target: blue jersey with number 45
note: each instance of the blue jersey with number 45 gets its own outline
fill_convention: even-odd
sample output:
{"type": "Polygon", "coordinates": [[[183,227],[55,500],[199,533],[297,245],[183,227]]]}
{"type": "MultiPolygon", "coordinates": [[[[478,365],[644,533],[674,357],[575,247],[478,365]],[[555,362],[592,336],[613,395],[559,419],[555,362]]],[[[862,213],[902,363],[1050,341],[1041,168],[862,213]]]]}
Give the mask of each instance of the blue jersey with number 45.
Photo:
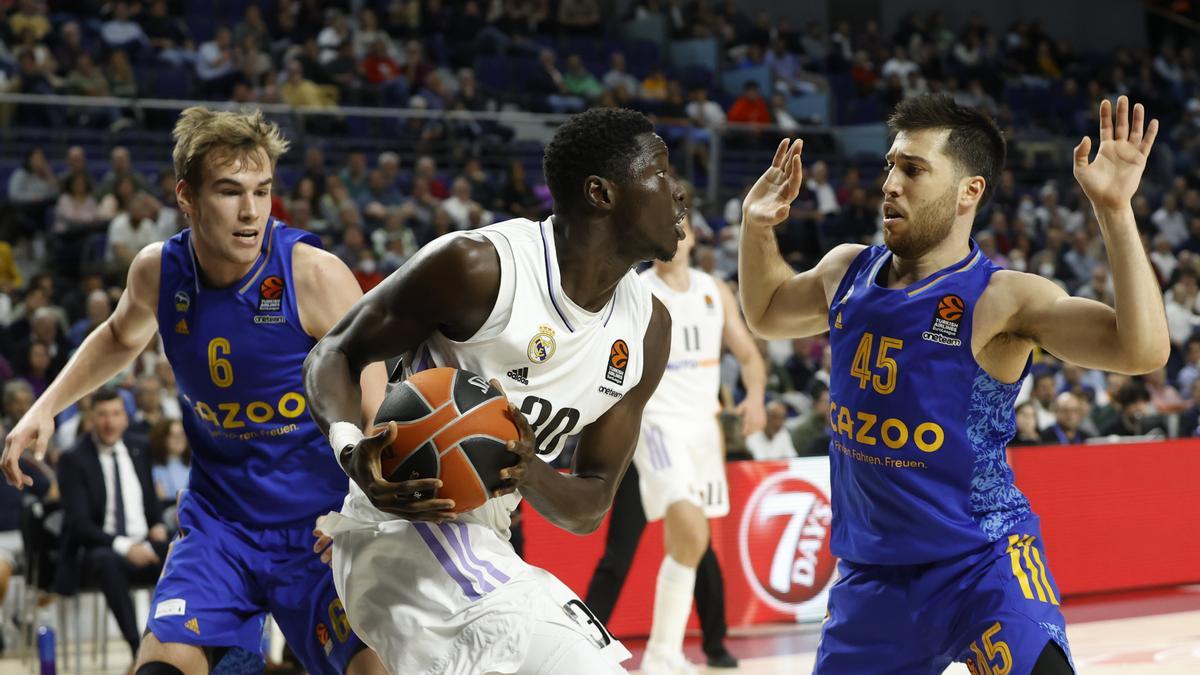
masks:
{"type": "Polygon", "coordinates": [[[215,507],[222,518],[258,528],[312,523],[318,515],[338,508],[347,491],[347,478],[337,464],[322,433],[309,415],[302,379],[302,363],[316,341],[304,331],[299,319],[292,268],[292,248],[299,242],[320,247],[319,239],[310,233],[289,228],[272,218],[265,227],[260,258],[242,280],[225,289],[206,288],[199,275],[189,229],[177,234],[163,245],[158,320],[166,354],[177,378],[184,425],[193,453],[189,488],[215,507]]]}
{"type": "Polygon", "coordinates": [[[830,379],[831,467],[833,516],[831,550],[838,557],[860,564],[916,564],[948,559],[1001,539],[1015,526],[1034,518],[1024,495],[1015,487],[1004,449],[1015,433],[1014,402],[1021,383],[1000,383],[981,368],[971,353],[972,314],[997,267],[973,244],[967,257],[903,289],[883,286],[892,255],[885,246],[867,248],[851,263],[834,297],[829,314],[832,359],[830,379]]]}

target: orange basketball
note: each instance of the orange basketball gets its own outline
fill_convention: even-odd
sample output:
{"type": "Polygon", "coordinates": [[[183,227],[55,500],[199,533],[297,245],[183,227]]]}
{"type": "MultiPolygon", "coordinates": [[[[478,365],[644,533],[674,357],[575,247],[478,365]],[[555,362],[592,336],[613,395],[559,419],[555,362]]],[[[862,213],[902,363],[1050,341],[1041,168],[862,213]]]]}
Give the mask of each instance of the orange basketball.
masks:
{"type": "Polygon", "coordinates": [[[628,361],[629,350],[626,341],[618,339],[613,344],[610,351],[610,362],[613,367],[620,369],[624,368],[628,361]]]}
{"type": "Polygon", "coordinates": [[[279,299],[282,295],[283,288],[284,284],[281,278],[277,276],[269,276],[260,284],[260,296],[265,299],[279,299]]]}
{"type": "Polygon", "coordinates": [[[507,441],[520,439],[517,429],[507,413],[508,400],[482,376],[453,368],[435,368],[417,373],[390,389],[376,416],[376,425],[397,422],[398,433],[391,447],[385,449],[381,458],[382,473],[386,480],[397,481],[439,477],[444,485],[434,493],[420,498],[446,498],[455,500],[454,512],[464,512],[481,506],[500,485],[499,470],[516,464],[518,457],[506,449],[507,441]]]}

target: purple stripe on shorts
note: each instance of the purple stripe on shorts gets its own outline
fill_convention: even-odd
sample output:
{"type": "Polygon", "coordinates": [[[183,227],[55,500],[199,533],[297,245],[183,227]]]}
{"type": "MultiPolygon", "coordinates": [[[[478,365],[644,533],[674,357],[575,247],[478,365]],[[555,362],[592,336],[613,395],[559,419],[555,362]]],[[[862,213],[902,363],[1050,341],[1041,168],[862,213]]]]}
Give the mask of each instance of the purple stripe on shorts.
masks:
{"type": "Polygon", "coordinates": [[[457,583],[470,600],[479,600],[483,596],[475,589],[473,584],[464,577],[462,572],[456,567],[443,545],[438,541],[436,537],[425,523],[413,523],[414,527],[446,571],[457,583]]]}
{"type": "Polygon", "coordinates": [[[502,584],[511,581],[509,577],[499,570],[489,561],[479,559],[475,554],[469,538],[469,529],[465,523],[455,522],[454,526],[459,530],[467,555],[473,563],[485,569],[498,581],[502,584]]]}
{"type": "Polygon", "coordinates": [[[442,533],[453,549],[462,569],[478,580],[479,586],[484,594],[489,593],[495,589],[494,585],[489,582],[483,571],[469,563],[462,544],[453,529],[447,523],[439,523],[438,526],[442,533]]]}

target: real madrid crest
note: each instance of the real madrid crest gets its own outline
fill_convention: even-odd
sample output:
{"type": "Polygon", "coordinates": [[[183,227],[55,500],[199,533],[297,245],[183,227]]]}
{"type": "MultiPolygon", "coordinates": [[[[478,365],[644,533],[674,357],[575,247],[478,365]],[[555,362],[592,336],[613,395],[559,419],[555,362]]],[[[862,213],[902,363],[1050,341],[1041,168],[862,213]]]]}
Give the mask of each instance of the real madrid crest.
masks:
{"type": "Polygon", "coordinates": [[[189,294],[181,290],[182,291],[177,291],[174,297],[174,302],[176,311],[185,312],[190,308],[190,298],[189,294]]]}
{"type": "Polygon", "coordinates": [[[529,342],[527,349],[527,356],[532,363],[539,364],[546,362],[553,356],[556,346],[554,338],[554,330],[549,326],[543,324],[538,326],[538,331],[529,342]]]}

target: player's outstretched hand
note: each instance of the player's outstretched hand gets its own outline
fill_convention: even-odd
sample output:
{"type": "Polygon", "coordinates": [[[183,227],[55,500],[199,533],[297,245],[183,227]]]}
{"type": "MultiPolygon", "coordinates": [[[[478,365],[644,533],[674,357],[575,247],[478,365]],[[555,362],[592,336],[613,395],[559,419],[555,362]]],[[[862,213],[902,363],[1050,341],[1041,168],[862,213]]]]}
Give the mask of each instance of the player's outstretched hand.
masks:
{"type": "Polygon", "coordinates": [[[391,445],[398,433],[395,422],[390,422],[375,433],[360,440],[343,460],[342,464],[351,478],[363,491],[374,506],[384,512],[410,520],[442,522],[455,519],[457,515],[452,512],[454,501],[449,499],[429,499],[443,483],[438,479],[432,478],[393,482],[385,480],[382,475],[380,458],[383,450],[391,445]]]}
{"type": "Polygon", "coordinates": [[[1111,102],[1107,100],[1101,102],[1099,111],[1100,127],[1100,143],[1095,160],[1088,162],[1091,146],[1091,137],[1084,137],[1074,151],[1074,175],[1096,210],[1127,208],[1139,185],[1146,163],[1159,129],[1158,119],[1152,120],[1143,131],[1145,113],[1141,103],[1134,105],[1130,121],[1128,97],[1120,96],[1116,105],[1115,126],[1111,102]]]}
{"type": "Polygon", "coordinates": [[[6,481],[11,485],[19,489],[32,485],[32,478],[22,472],[19,461],[26,448],[34,447],[35,457],[40,461],[46,453],[50,439],[54,432],[54,421],[53,416],[40,413],[39,408],[34,406],[22,417],[5,439],[5,446],[1,462],[6,481]]]}
{"type": "Polygon", "coordinates": [[[780,142],[771,165],[756,182],[746,196],[742,206],[744,227],[773,227],[786,220],[790,212],[790,206],[797,199],[802,181],[803,172],[800,158],[804,140],[798,138],[791,141],[785,139],[780,142]]]}
{"type": "MultiPolygon", "coordinates": [[[[519,441],[509,441],[506,446],[507,450],[517,455],[519,459],[516,465],[500,470],[499,475],[502,480],[501,486],[493,492],[492,496],[496,497],[514,492],[525,478],[531,462],[536,461],[536,444],[535,433],[524,414],[509,401],[507,413],[519,431],[519,441]]],[[[497,379],[491,379],[491,384],[503,393],[503,387],[497,379]]]]}

